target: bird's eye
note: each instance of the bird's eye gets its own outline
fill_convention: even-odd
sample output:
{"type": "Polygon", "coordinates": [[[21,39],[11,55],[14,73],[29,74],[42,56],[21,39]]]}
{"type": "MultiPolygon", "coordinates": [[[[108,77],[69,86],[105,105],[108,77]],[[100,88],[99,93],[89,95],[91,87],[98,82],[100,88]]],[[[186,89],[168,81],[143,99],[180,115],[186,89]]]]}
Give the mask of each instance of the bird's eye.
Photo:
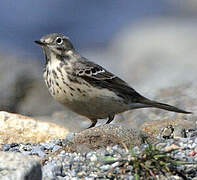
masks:
{"type": "Polygon", "coordinates": [[[56,43],[59,45],[61,45],[63,43],[63,39],[61,37],[57,37],[56,39],[56,43]]]}

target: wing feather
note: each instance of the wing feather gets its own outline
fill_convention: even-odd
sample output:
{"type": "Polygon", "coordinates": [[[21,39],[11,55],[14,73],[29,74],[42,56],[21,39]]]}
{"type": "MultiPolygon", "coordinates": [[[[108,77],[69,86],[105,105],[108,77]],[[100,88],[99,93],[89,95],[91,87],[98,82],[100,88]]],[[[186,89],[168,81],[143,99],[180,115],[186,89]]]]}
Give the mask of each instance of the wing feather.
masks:
{"type": "Polygon", "coordinates": [[[86,81],[93,86],[99,88],[106,88],[114,92],[118,96],[124,99],[125,101],[130,102],[130,101],[134,102],[138,102],[138,99],[144,98],[132,88],[124,81],[118,77],[113,74],[102,67],[90,61],[88,61],[85,58],[81,59],[76,63],[75,68],[76,75],[80,77],[86,81]]]}

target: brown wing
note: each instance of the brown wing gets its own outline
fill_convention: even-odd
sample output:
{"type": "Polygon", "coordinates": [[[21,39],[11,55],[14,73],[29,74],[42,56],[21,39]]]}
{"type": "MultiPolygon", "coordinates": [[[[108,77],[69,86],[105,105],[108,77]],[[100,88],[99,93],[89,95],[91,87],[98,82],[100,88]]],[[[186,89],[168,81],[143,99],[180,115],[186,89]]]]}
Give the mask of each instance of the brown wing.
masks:
{"type": "Polygon", "coordinates": [[[100,66],[90,61],[88,61],[84,58],[82,59],[76,63],[75,68],[76,75],[82,78],[88,82],[90,84],[98,88],[106,88],[112,91],[118,95],[116,96],[118,96],[124,99],[128,102],[138,102],[138,98],[144,98],[132,88],[124,81],[118,77],[108,71],[100,66]]]}

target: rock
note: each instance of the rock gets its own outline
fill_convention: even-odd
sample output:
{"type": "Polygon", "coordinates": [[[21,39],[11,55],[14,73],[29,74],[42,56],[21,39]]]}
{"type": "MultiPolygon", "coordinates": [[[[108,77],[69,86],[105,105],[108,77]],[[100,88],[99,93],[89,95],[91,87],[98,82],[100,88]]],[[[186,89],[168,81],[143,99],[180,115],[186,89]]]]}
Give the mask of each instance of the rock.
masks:
{"type": "Polygon", "coordinates": [[[40,164],[38,160],[33,159],[32,157],[23,155],[19,153],[7,152],[0,152],[0,179],[5,180],[41,180],[42,178],[41,164],[40,164]]]}
{"type": "Polygon", "coordinates": [[[43,142],[54,139],[55,138],[65,138],[68,132],[68,130],[55,124],[46,122],[41,122],[37,120],[30,117],[25,116],[17,114],[10,113],[2,111],[0,113],[0,144],[13,143],[17,143],[24,142],[22,143],[30,142],[34,142],[36,143],[43,142]]]}
{"type": "Polygon", "coordinates": [[[146,135],[136,130],[129,128],[126,127],[122,125],[116,124],[105,124],[107,125],[102,125],[88,129],[85,130],[79,133],[75,133],[75,135],[71,138],[69,138],[69,142],[66,146],[66,151],[75,151],[80,152],[87,151],[91,149],[97,149],[118,144],[119,144],[124,147],[128,145],[134,145],[132,146],[140,145],[147,138],[146,135]]]}
{"type": "Polygon", "coordinates": [[[135,118],[135,121],[139,121],[143,119],[146,121],[145,122],[141,124],[139,123],[140,130],[154,137],[159,136],[162,130],[163,129],[169,126],[172,126],[174,130],[173,131],[174,135],[173,136],[174,138],[183,136],[182,135],[183,130],[186,129],[197,128],[197,107],[196,96],[197,86],[194,84],[189,83],[189,84],[182,85],[169,88],[158,91],[155,99],[159,99],[159,97],[166,99],[165,102],[166,103],[173,105],[192,112],[192,114],[185,114],[175,113],[158,109],[148,108],[150,109],[136,111],[134,112],[127,113],[127,116],[131,115],[130,120],[130,124],[131,122],[131,117],[135,118]]]}
{"type": "Polygon", "coordinates": [[[196,126],[196,125],[195,121],[190,121],[182,119],[177,119],[173,120],[167,119],[169,120],[160,120],[156,121],[146,122],[140,127],[142,131],[150,135],[151,136],[157,137],[160,136],[164,138],[164,135],[166,138],[166,135],[163,134],[162,130],[167,127],[172,126],[173,129],[172,134],[169,135],[169,138],[179,138],[184,137],[184,129],[189,129],[194,126],[196,126]]]}

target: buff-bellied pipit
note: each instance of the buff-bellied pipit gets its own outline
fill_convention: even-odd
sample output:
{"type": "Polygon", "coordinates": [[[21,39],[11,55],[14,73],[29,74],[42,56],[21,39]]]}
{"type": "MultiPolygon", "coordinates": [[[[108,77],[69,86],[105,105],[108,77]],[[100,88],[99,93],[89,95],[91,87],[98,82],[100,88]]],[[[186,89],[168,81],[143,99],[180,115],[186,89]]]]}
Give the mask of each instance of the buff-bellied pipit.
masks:
{"type": "Polygon", "coordinates": [[[46,65],[44,71],[44,78],[51,95],[58,101],[71,110],[90,119],[92,123],[90,127],[94,127],[96,124],[98,119],[108,118],[107,124],[109,123],[114,119],[114,115],[128,110],[140,108],[153,107],[181,113],[191,113],[175,107],[165,104],[150,100],[144,97],[137,92],[125,82],[121,79],[100,66],[79,55],[75,50],[71,42],[65,35],[54,33],[45,36],[40,39],[40,41],[34,41],[43,48],[46,61],[46,65]]]}

